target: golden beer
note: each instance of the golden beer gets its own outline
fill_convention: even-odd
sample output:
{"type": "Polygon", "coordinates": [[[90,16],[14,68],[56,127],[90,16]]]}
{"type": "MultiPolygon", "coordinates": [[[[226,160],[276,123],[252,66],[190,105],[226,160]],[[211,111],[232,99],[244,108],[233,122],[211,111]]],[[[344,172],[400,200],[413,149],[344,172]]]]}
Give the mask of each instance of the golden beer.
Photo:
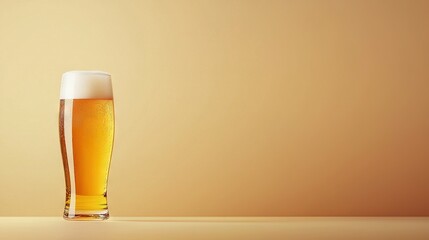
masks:
{"type": "Polygon", "coordinates": [[[79,72],[67,72],[63,77],[61,89],[59,126],[61,149],[65,174],[66,186],[66,202],[64,212],[64,218],[70,220],[103,220],[109,217],[107,202],[107,185],[114,135],[114,116],[113,97],[111,92],[110,74],[98,72],[79,72]],[[100,91],[100,86],[110,90],[110,91],[100,91]]]}

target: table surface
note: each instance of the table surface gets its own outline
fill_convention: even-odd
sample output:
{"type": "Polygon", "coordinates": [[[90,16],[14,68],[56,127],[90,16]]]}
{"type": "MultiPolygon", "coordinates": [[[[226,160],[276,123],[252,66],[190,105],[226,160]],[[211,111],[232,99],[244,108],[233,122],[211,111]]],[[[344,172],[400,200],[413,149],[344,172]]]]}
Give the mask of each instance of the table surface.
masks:
{"type": "Polygon", "coordinates": [[[368,217],[114,217],[106,221],[91,222],[75,221],[66,221],[59,217],[0,217],[0,239],[128,239],[160,239],[185,239],[189,240],[196,239],[232,239],[236,240],[243,239],[262,239],[266,240],[285,239],[315,239],[319,240],[330,239],[345,239],[349,240],[358,239],[410,239],[415,240],[422,239],[429,240],[429,217],[411,218],[396,217],[392,218],[368,217]]]}

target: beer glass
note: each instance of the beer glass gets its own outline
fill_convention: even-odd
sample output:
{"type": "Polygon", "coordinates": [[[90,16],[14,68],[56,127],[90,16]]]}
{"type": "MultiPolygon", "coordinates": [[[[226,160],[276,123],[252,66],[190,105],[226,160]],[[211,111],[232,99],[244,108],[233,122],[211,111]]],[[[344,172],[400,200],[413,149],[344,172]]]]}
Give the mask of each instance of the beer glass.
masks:
{"type": "Polygon", "coordinates": [[[62,75],[60,94],[60,102],[59,125],[61,150],[66,182],[66,197],[64,215],[65,220],[104,220],[110,217],[107,202],[107,184],[114,137],[114,113],[113,96],[110,73],[95,71],[70,71],[62,75]]]}

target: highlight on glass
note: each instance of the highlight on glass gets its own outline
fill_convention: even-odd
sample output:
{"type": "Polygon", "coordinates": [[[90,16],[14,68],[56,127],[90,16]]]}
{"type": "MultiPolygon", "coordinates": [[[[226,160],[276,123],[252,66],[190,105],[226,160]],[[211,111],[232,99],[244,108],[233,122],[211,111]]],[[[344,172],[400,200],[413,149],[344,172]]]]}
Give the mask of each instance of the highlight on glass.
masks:
{"type": "Polygon", "coordinates": [[[59,121],[60,143],[66,183],[66,196],[64,214],[65,220],[104,220],[109,218],[109,213],[107,201],[107,185],[114,138],[114,108],[111,78],[109,73],[97,71],[71,71],[63,74],[61,79],[59,121]]]}

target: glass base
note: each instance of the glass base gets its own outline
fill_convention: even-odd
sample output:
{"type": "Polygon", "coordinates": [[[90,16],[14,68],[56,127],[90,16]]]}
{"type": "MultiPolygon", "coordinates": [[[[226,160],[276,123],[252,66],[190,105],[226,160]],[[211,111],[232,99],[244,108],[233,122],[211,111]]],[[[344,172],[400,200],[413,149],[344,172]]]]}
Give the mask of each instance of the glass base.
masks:
{"type": "Polygon", "coordinates": [[[105,220],[109,218],[109,212],[107,204],[107,194],[105,193],[101,195],[76,195],[66,194],[66,202],[64,210],[64,216],[63,214],[64,219],[69,220],[85,221],[98,220],[105,220]]]}
{"type": "Polygon", "coordinates": [[[64,212],[63,218],[66,220],[75,221],[89,221],[106,220],[109,218],[109,214],[108,210],[106,210],[102,212],[95,213],[94,211],[88,212],[79,212],[71,213],[66,209],[64,212]]]}

